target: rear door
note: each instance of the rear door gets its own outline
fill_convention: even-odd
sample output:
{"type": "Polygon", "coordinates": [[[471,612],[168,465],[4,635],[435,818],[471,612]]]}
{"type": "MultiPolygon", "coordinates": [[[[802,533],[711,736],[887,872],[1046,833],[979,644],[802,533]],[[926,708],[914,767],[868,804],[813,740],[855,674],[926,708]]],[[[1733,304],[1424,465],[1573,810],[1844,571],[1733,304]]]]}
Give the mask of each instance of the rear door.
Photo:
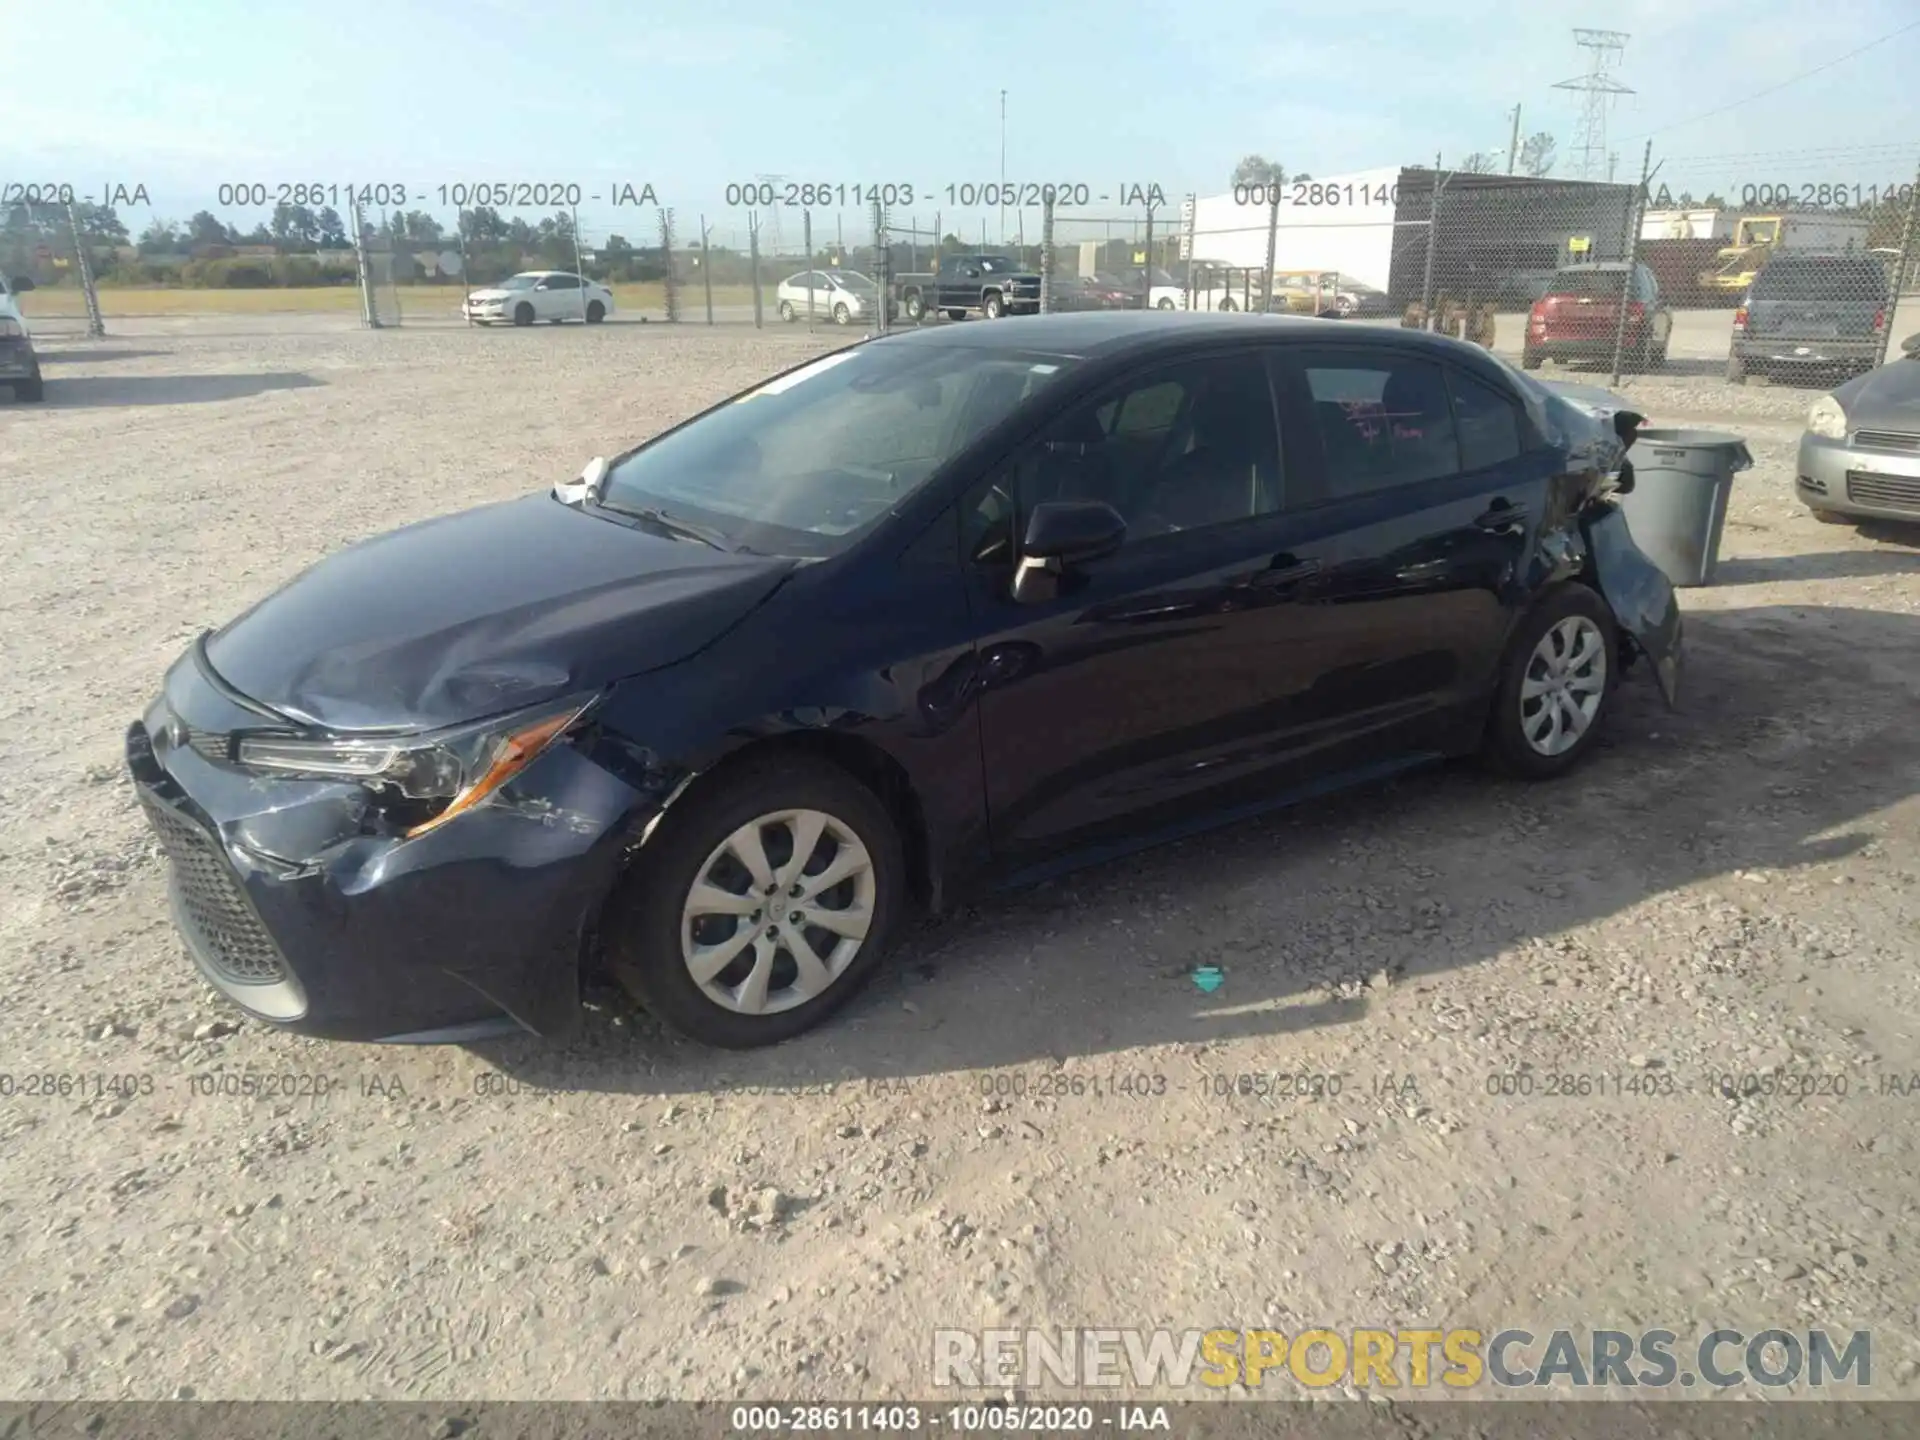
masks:
{"type": "Polygon", "coordinates": [[[554,274],[547,277],[547,291],[540,292],[543,303],[540,312],[540,319],[581,318],[583,313],[581,286],[578,276],[570,274],[554,274]]]}
{"type": "Polygon", "coordinates": [[[1318,346],[1287,349],[1282,423],[1314,440],[1298,468],[1298,510],[1288,549],[1317,572],[1302,591],[1308,617],[1302,640],[1320,655],[1317,703],[1301,709],[1302,720],[1317,732],[1298,735],[1297,744],[1347,758],[1449,748],[1481,712],[1520,599],[1521,576],[1543,517],[1555,464],[1553,452],[1534,442],[1518,402],[1507,389],[1425,354],[1388,345],[1318,346]]]}

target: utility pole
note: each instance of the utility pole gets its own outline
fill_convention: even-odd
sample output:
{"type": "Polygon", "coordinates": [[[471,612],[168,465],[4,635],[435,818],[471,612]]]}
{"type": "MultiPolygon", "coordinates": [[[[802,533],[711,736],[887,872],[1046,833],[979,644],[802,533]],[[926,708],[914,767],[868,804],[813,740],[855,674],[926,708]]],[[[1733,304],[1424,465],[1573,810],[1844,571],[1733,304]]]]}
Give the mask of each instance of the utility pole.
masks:
{"type": "Polygon", "coordinates": [[[1006,237],[1005,218],[1006,167],[1006,105],[1007,91],[1003,88],[1000,92],[1000,184],[999,188],[1000,210],[999,216],[1002,244],[1006,237]]]}
{"type": "Polygon", "coordinates": [[[1516,172],[1521,130],[1521,106],[1517,103],[1512,112],[1512,121],[1510,145],[1508,151],[1507,174],[1511,176],[1516,172]]]}

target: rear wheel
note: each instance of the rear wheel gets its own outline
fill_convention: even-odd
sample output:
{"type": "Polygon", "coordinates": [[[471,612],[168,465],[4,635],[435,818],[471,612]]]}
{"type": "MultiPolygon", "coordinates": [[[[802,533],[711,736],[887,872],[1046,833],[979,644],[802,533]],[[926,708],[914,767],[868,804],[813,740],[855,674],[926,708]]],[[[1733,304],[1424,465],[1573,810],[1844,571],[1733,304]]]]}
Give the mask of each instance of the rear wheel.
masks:
{"type": "Polygon", "coordinates": [[[1522,365],[1524,370],[1536,370],[1542,367],[1543,357],[1539,352],[1531,350],[1523,350],[1522,365]]]}
{"type": "Polygon", "coordinates": [[[1581,583],[1567,583],[1545,596],[1518,628],[1505,657],[1484,744],[1485,754],[1498,768],[1526,779],[1547,779],[1566,772],[1588,752],[1600,732],[1614,688],[1617,666],[1616,621],[1603,599],[1581,583]]]}
{"type": "Polygon", "coordinates": [[[1161,310],[1170,311],[1176,308],[1174,302],[1171,298],[1163,297],[1156,304],[1156,308],[1161,310]]]}
{"type": "Polygon", "coordinates": [[[923,297],[918,290],[908,292],[904,299],[904,311],[906,318],[916,321],[920,320],[925,312],[925,303],[923,297]]]}
{"type": "Polygon", "coordinates": [[[964,309],[949,308],[944,312],[949,320],[959,321],[966,318],[966,313],[964,309]]]}
{"type": "Polygon", "coordinates": [[[1231,312],[1237,310],[1238,307],[1236,301],[1231,297],[1224,297],[1221,301],[1218,308],[1223,312],[1231,312]]]}
{"type": "Polygon", "coordinates": [[[797,319],[796,309],[790,301],[782,300],[779,305],[778,310],[779,317],[783,322],[792,323],[797,319]]]}
{"type": "Polygon", "coordinates": [[[606,313],[604,305],[596,300],[589,303],[585,317],[587,324],[599,324],[604,320],[606,313]]]}
{"type": "Polygon", "coordinates": [[[42,376],[37,373],[30,378],[14,382],[13,387],[16,400],[22,402],[41,402],[44,398],[44,384],[42,376]]]}
{"type": "Polygon", "coordinates": [[[648,1012],[695,1040],[737,1050],[776,1043],[813,1027],[848,1001],[878,966],[900,912],[906,869],[898,835],[885,808],[871,792],[837,767],[808,759],[778,758],[745,765],[683,811],[671,809],[607,912],[606,949],[616,975],[648,1012]]]}

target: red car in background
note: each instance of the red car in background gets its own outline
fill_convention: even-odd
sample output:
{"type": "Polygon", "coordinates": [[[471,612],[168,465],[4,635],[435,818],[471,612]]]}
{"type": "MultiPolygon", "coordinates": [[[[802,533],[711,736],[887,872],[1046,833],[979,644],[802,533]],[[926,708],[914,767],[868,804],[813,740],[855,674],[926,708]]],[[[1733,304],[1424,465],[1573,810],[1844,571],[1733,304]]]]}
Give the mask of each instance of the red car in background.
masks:
{"type": "Polygon", "coordinates": [[[1622,367],[1639,372],[1661,368],[1665,364],[1673,315],[1660,304],[1658,281],[1645,263],[1601,262],[1565,266],[1556,271],[1544,294],[1531,306],[1523,348],[1523,367],[1532,371],[1547,361],[1612,364],[1616,339],[1620,338],[1622,367]],[[1627,312],[1623,331],[1620,325],[1620,306],[1624,298],[1627,312]]]}

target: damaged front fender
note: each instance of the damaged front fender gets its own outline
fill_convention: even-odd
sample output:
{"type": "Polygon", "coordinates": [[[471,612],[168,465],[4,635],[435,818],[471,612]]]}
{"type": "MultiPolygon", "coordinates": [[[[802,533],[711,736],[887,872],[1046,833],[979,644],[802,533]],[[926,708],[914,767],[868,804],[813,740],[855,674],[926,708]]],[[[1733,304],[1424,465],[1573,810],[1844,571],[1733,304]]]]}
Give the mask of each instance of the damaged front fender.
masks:
{"type": "Polygon", "coordinates": [[[1624,516],[1614,505],[1601,503],[1582,516],[1581,525],[1598,588],[1620,624],[1649,662],[1668,709],[1678,709],[1682,660],[1682,619],[1675,589],[1666,575],[1641,551],[1633,539],[1624,516]]]}

